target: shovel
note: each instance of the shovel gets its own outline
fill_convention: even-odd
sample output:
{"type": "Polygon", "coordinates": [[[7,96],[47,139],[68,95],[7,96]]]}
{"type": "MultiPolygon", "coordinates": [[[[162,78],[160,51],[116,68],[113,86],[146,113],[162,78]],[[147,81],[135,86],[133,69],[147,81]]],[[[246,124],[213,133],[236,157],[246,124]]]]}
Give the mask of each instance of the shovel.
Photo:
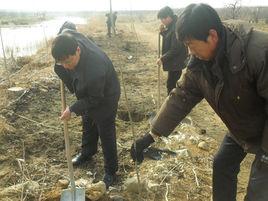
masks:
{"type": "MultiPolygon", "coordinates": [[[[67,161],[69,173],[71,188],[63,190],[62,192],[60,201],[85,201],[85,189],[81,188],[77,188],[75,185],[74,174],[73,169],[73,165],[71,160],[70,147],[69,136],[68,131],[68,127],[67,120],[64,120],[64,131],[65,145],[67,161]]],[[[61,94],[62,110],[64,111],[66,107],[66,102],[64,84],[62,80],[61,82],[61,94]]]]}

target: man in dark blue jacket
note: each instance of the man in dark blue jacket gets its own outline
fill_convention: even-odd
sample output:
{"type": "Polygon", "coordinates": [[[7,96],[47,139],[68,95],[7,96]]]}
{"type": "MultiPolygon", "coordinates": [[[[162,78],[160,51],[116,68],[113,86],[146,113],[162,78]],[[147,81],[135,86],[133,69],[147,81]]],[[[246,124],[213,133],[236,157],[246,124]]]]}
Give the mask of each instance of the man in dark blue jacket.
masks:
{"type": "Polygon", "coordinates": [[[60,120],[69,120],[72,113],[82,116],[83,131],[82,140],[82,151],[73,160],[73,164],[77,166],[87,161],[91,160],[92,156],[97,152],[98,139],[100,138],[104,157],[104,166],[105,170],[104,181],[107,187],[111,185],[115,179],[115,174],[118,169],[118,165],[116,141],[115,119],[120,95],[120,85],[115,70],[111,61],[108,57],[96,44],[80,33],[67,27],[68,29],[62,29],[60,34],[54,39],[52,46],[52,55],[56,61],[55,72],[63,81],[69,90],[76,95],[77,101],[63,111],[60,120]]]}

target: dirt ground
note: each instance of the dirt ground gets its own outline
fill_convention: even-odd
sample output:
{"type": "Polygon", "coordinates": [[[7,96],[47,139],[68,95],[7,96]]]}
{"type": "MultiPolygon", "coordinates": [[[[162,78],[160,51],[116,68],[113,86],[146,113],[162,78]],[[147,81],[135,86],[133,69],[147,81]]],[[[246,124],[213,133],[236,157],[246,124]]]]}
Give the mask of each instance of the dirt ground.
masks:
{"type": "MultiPolygon", "coordinates": [[[[93,17],[86,26],[80,26],[79,30],[92,39],[106,52],[113,62],[121,82],[122,93],[116,122],[117,130],[119,164],[118,179],[113,189],[108,192],[101,200],[109,200],[109,195],[121,195],[127,200],[134,201],[138,200],[159,201],[166,200],[173,201],[207,201],[211,199],[211,166],[213,157],[226,131],[225,126],[204,100],[198,104],[182,123],[175,130],[169,138],[156,143],[156,147],[166,148],[176,152],[176,156],[165,154],[160,161],[147,159],[139,168],[141,181],[146,181],[146,189],[139,195],[124,188],[125,179],[135,176],[135,167],[129,156],[129,150],[134,138],[148,131],[149,127],[148,118],[151,111],[156,111],[157,83],[157,67],[155,62],[157,58],[157,32],[158,22],[150,16],[142,20],[137,18],[133,23],[130,17],[119,18],[117,25],[117,35],[111,38],[106,37],[105,19],[101,17],[93,17]],[[129,121],[124,93],[124,84],[133,120],[133,124],[129,121]],[[208,149],[201,149],[196,145],[202,141],[207,142],[208,149]],[[187,155],[179,155],[182,151],[187,155]],[[132,125],[134,129],[134,135],[132,131],[132,125]]],[[[0,86],[0,200],[48,200],[59,200],[56,195],[59,191],[56,184],[58,180],[68,178],[68,173],[65,155],[64,139],[62,125],[58,118],[61,106],[60,99],[59,81],[53,70],[54,63],[47,50],[42,49],[33,57],[24,59],[23,66],[8,73],[3,70],[0,86]],[[5,192],[8,187],[25,183],[33,180],[37,186],[32,190],[26,190],[21,187],[17,191],[5,192]],[[23,88],[25,90],[16,93],[6,90],[14,86],[23,88]]],[[[95,182],[101,180],[103,173],[103,157],[100,149],[93,161],[75,170],[75,178],[91,179],[95,182]]],[[[81,139],[81,120],[78,116],[69,122],[69,126],[72,154],[75,155],[79,150],[81,139]]],[[[241,166],[241,171],[239,175],[238,194],[238,201],[242,201],[245,193],[252,156],[248,156],[241,166]]],[[[166,95],[165,83],[166,74],[162,73],[161,95],[162,101],[166,95]]],[[[69,104],[75,100],[69,93],[67,99],[69,104]]]]}

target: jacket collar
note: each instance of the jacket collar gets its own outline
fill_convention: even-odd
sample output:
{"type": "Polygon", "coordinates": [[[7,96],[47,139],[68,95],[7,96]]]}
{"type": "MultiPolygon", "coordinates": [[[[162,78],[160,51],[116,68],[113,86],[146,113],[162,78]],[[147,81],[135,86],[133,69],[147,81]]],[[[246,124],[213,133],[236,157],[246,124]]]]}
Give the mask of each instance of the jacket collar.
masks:
{"type": "Polygon", "coordinates": [[[230,70],[232,73],[236,73],[243,69],[246,63],[246,56],[244,40],[239,36],[231,30],[225,27],[224,30],[226,38],[225,41],[225,50],[226,58],[228,62],[230,70]]]}

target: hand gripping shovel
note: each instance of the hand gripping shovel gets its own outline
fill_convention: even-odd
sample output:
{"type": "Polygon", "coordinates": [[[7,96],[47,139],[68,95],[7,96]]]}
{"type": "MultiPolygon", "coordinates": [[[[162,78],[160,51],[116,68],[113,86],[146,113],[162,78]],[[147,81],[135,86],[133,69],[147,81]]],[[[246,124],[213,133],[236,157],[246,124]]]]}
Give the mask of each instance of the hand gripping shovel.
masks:
{"type": "MultiPolygon", "coordinates": [[[[64,120],[64,131],[65,145],[67,161],[70,179],[71,188],[63,190],[60,201],[85,201],[85,189],[81,188],[77,188],[75,185],[74,174],[73,169],[73,165],[71,160],[70,147],[68,129],[67,120],[64,120]]],[[[65,95],[64,84],[61,80],[61,94],[62,110],[64,111],[66,107],[66,100],[65,95]]]]}

